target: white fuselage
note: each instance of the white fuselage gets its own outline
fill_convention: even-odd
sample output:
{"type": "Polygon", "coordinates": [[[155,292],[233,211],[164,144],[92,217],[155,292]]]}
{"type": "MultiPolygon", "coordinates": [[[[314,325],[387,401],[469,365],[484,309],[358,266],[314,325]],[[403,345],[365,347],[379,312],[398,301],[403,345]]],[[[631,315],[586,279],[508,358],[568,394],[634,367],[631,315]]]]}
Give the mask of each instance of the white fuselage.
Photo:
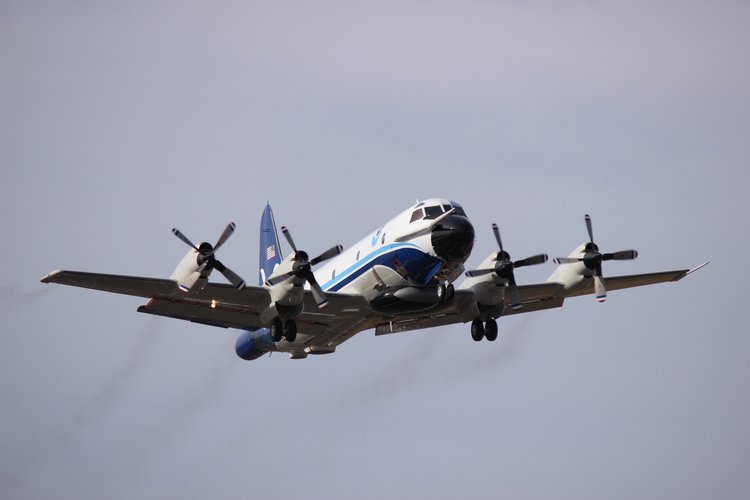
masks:
{"type": "Polygon", "coordinates": [[[444,199],[429,199],[408,208],[325,264],[314,272],[323,290],[361,295],[368,299],[378,293],[378,285],[395,286],[425,286],[437,280],[452,282],[461,275],[468,253],[455,259],[447,259],[439,255],[433,244],[432,232],[436,219],[447,212],[442,207],[450,209],[459,205],[444,199]],[[441,207],[441,214],[431,218],[413,216],[414,212],[426,207],[441,207]]]}

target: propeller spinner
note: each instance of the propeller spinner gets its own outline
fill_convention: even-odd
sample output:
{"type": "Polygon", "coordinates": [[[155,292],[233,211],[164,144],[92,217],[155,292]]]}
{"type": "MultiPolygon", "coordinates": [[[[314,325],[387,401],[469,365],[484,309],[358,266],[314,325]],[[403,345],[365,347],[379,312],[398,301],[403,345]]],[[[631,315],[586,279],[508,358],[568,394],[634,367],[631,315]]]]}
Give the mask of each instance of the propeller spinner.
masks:
{"type": "Polygon", "coordinates": [[[584,248],[584,254],[581,258],[560,257],[553,260],[558,264],[565,264],[582,262],[586,268],[593,271],[594,279],[595,293],[597,301],[605,302],[607,293],[606,288],[602,274],[602,262],[612,260],[632,260],[638,257],[638,252],[635,250],[626,250],[610,253],[600,253],[599,248],[594,242],[593,235],[592,221],[590,216],[586,213],[585,221],[589,237],[589,241],[584,248]]]}
{"type": "Polygon", "coordinates": [[[291,277],[302,279],[308,282],[319,309],[327,306],[328,302],[323,291],[317,281],[312,271],[312,267],[341,253],[343,248],[340,244],[332,247],[311,260],[305,251],[298,250],[288,229],[283,225],[281,230],[294,252],[292,270],[288,272],[270,278],[266,281],[270,285],[275,285],[291,277]]]}
{"type": "Polygon", "coordinates": [[[511,305],[514,310],[519,310],[522,306],[520,296],[514,275],[515,268],[545,263],[548,259],[547,254],[540,254],[516,261],[512,261],[509,253],[504,250],[499,230],[497,224],[493,223],[492,228],[494,234],[500,250],[496,255],[494,268],[467,271],[465,275],[469,277],[476,277],[494,273],[500,278],[507,280],[508,291],[511,297],[511,305]]]}
{"type": "Polygon", "coordinates": [[[210,275],[211,271],[215,269],[221,273],[229,282],[237,288],[241,289],[245,287],[245,281],[230,269],[223,265],[215,256],[215,252],[225,243],[235,230],[236,224],[231,221],[220,236],[215,245],[203,241],[198,247],[194,244],[180,231],[176,228],[172,229],[173,234],[186,244],[194,249],[198,254],[198,264],[200,270],[210,275]]]}

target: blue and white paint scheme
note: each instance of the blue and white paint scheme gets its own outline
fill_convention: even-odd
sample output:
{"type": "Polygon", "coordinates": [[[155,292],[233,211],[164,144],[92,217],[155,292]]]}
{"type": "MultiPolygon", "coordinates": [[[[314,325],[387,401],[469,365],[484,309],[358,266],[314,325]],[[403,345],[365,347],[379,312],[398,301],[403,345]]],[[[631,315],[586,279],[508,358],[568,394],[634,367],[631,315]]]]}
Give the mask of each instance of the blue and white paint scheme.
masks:
{"type": "Polygon", "coordinates": [[[590,239],[567,257],[555,259],[559,266],[545,283],[518,285],[514,270],[548,261],[546,253],[514,261],[503,246],[498,225],[491,227],[499,247],[475,269],[465,272],[465,265],[474,247],[475,230],[461,204],[442,198],[429,198],[412,205],[345,250],[338,244],[312,258],[296,245],[288,228],[281,228],[290,250],[284,258],[270,203],[265,206],[260,222],[258,286],[247,286],[241,278],[216,258],[216,253],[234,231],[235,223],[230,223],[214,245],[205,242],[195,245],[176,228],[172,233],[191,247],[169,279],[127,276],[58,270],[44,277],[41,282],[63,284],[148,298],[148,303],[138,308],[140,312],[241,331],[235,346],[237,356],[249,361],[274,351],[287,352],[292,359],[335,352],[338,346],[361,331],[373,330],[380,335],[470,322],[472,339],[494,341],[498,335],[497,319],[503,316],[559,308],[567,298],[594,293],[599,301],[605,300],[607,291],[680,280],[708,263],[690,269],[603,278],[602,262],[610,260],[631,260],[637,257],[635,249],[603,254],[594,242],[591,217],[585,218],[590,239]],[[213,269],[219,271],[231,284],[208,282],[213,269]],[[465,273],[467,277],[458,287],[453,283],[465,273]]]}

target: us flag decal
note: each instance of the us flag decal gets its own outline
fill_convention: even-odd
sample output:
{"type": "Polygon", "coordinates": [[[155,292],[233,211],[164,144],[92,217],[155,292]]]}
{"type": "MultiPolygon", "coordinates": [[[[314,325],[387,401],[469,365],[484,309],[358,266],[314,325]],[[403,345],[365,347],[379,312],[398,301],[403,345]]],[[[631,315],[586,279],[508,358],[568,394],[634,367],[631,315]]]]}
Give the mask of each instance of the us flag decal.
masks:
{"type": "Polygon", "coordinates": [[[266,255],[267,260],[271,260],[272,259],[276,256],[275,245],[272,245],[267,248],[266,255]]]}

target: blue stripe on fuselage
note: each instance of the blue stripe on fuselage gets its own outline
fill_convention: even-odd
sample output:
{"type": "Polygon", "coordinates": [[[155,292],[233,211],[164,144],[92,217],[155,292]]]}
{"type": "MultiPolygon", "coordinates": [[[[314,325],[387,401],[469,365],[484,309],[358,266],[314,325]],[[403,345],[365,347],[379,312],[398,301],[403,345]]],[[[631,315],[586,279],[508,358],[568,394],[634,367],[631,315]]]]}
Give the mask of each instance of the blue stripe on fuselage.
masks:
{"type": "Polygon", "coordinates": [[[442,261],[422,251],[417,245],[410,243],[397,243],[383,246],[367,255],[348,268],[342,271],[339,275],[322,285],[323,289],[327,291],[338,291],[344,287],[376,265],[382,265],[392,269],[400,274],[410,281],[425,284],[429,282],[439,270],[442,261]]]}

